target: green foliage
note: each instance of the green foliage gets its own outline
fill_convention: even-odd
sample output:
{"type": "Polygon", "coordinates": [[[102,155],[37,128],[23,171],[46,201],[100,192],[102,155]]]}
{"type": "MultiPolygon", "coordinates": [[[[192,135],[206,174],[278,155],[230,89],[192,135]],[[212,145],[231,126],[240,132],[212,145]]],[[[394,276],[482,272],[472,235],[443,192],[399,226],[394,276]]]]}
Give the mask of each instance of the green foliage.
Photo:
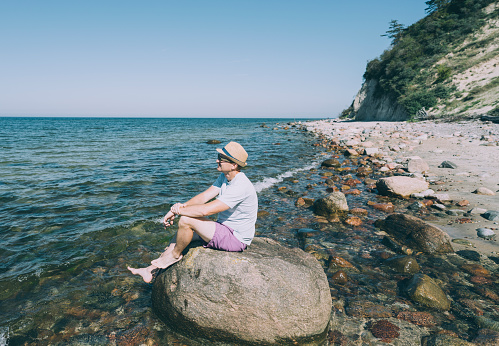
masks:
{"type": "Polygon", "coordinates": [[[400,38],[402,34],[405,29],[404,25],[397,22],[399,21],[396,20],[391,20],[389,30],[384,34],[380,36],[384,36],[388,37],[392,39],[392,44],[396,44],[400,38]]]}
{"type": "Polygon", "coordinates": [[[438,65],[437,68],[437,78],[436,83],[441,83],[448,79],[448,78],[452,76],[452,72],[453,72],[451,68],[445,65],[438,65]]]}
{"type": "Polygon", "coordinates": [[[375,93],[379,95],[383,94],[395,98],[404,107],[408,114],[413,115],[423,107],[429,108],[436,105],[438,99],[444,99],[450,96],[452,90],[444,85],[454,72],[451,68],[445,65],[434,66],[440,59],[455,47],[463,43],[467,35],[481,29],[486,15],[481,9],[496,1],[492,0],[434,0],[427,1],[429,16],[404,29],[397,21],[392,20],[386,35],[394,39],[392,47],[384,52],[380,57],[368,62],[364,76],[365,80],[374,79],[379,82],[375,93]]]}

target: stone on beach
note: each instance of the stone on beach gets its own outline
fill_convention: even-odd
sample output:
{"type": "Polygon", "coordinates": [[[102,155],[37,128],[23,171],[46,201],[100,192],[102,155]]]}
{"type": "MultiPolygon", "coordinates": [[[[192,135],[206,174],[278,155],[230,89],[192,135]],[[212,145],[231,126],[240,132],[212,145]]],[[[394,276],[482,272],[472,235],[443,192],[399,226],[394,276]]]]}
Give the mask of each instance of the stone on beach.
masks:
{"type": "Polygon", "coordinates": [[[495,192],[487,188],[483,187],[480,187],[474,191],[473,192],[473,193],[481,195],[495,195],[495,192]]]}
{"type": "Polygon", "coordinates": [[[490,221],[499,221],[499,213],[498,211],[494,211],[490,210],[486,212],[481,216],[490,221]]]}
{"type": "Polygon", "coordinates": [[[454,163],[450,161],[444,161],[437,167],[441,168],[445,168],[456,169],[458,166],[454,163]]]}
{"type": "Polygon", "coordinates": [[[196,340],[208,339],[213,341],[240,344],[276,344],[280,342],[290,343],[294,340],[316,344],[323,342],[327,331],[332,304],[328,282],[322,267],[314,257],[297,248],[287,248],[275,241],[265,238],[255,238],[251,246],[244,252],[226,252],[198,247],[190,249],[183,260],[159,274],[153,286],[152,303],[154,311],[173,330],[196,340]]]}
{"type": "Polygon", "coordinates": [[[479,228],[475,231],[477,231],[477,236],[486,240],[490,240],[495,238],[496,236],[495,232],[493,230],[486,228],[479,228]]]}
{"type": "Polygon", "coordinates": [[[450,242],[448,235],[440,229],[427,223],[416,217],[404,214],[391,214],[384,220],[380,220],[376,221],[375,225],[391,235],[396,242],[402,243],[414,249],[428,254],[447,253],[453,253],[454,251],[450,242]]]}
{"type": "Polygon", "coordinates": [[[377,189],[379,194],[383,195],[399,197],[406,198],[412,195],[412,194],[421,192],[427,190],[429,186],[429,183],[425,181],[416,178],[412,178],[403,176],[392,176],[394,177],[383,178],[379,179],[376,184],[377,189]]]}
{"type": "Polygon", "coordinates": [[[408,161],[407,166],[407,171],[411,173],[415,173],[416,172],[421,173],[430,171],[429,170],[429,166],[425,161],[420,158],[413,158],[408,161]]]}

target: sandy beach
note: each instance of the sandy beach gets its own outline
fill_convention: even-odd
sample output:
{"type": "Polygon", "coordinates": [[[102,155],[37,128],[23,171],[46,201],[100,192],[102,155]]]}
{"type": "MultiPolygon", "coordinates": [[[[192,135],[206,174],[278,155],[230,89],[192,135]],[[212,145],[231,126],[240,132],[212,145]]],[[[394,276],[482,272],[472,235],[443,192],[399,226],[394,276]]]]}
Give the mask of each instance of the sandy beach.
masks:
{"type": "MultiPolygon", "coordinates": [[[[447,218],[438,219],[430,222],[445,231],[452,239],[461,238],[469,240],[479,252],[490,255],[499,253],[499,245],[496,240],[486,240],[477,236],[477,228],[488,228],[499,234],[499,221],[490,221],[480,216],[480,209],[499,211],[499,124],[477,120],[450,123],[426,121],[414,123],[402,122],[364,122],[342,121],[335,119],[307,123],[307,129],[323,135],[348,147],[359,149],[366,148],[375,148],[379,150],[376,157],[391,168],[398,164],[397,169],[404,166],[410,158],[419,157],[428,164],[429,170],[423,176],[430,184],[430,188],[439,193],[449,194],[450,200],[446,208],[458,210],[473,213],[468,215],[471,222],[453,222],[447,218]],[[495,195],[488,195],[473,193],[481,187],[491,190],[495,195]],[[439,167],[445,160],[454,163],[456,168],[445,168],[439,167]],[[455,203],[466,200],[470,203],[466,206],[458,207],[455,203]]],[[[465,249],[463,245],[453,243],[455,250],[465,249]]]]}

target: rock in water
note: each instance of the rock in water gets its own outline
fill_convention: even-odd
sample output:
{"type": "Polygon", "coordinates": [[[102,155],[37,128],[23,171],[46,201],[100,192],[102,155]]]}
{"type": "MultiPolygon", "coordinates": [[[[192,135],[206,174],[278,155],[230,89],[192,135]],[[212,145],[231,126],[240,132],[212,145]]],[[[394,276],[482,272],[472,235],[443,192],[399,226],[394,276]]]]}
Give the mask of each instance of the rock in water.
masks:
{"type": "Polygon", "coordinates": [[[400,197],[405,198],[409,197],[412,194],[421,192],[427,190],[429,186],[428,182],[419,179],[402,176],[392,176],[394,177],[382,178],[376,182],[376,186],[378,190],[379,194],[383,195],[400,197]]]}
{"type": "Polygon", "coordinates": [[[346,198],[344,194],[336,191],[323,198],[318,199],[314,203],[314,212],[318,215],[328,217],[336,216],[345,215],[349,210],[346,198]]]}
{"type": "Polygon", "coordinates": [[[443,291],[433,279],[424,274],[415,274],[408,283],[406,291],[409,297],[413,300],[428,307],[442,311],[446,311],[450,309],[451,302],[443,291]]]}
{"type": "Polygon", "coordinates": [[[265,238],[255,238],[249,248],[243,252],[226,252],[198,247],[190,249],[184,259],[158,275],[153,286],[152,305],[156,314],[173,330],[201,342],[205,339],[236,344],[291,344],[295,342],[312,345],[319,344],[325,339],[332,306],[331,296],[326,275],[318,261],[312,256],[297,248],[287,248],[272,240],[265,238]]]}
{"type": "Polygon", "coordinates": [[[393,214],[388,216],[385,220],[380,220],[376,221],[375,225],[385,231],[393,237],[396,242],[404,244],[412,248],[429,254],[442,253],[452,253],[454,252],[448,236],[445,232],[438,228],[428,224],[422,220],[413,216],[402,214],[393,214]]]}

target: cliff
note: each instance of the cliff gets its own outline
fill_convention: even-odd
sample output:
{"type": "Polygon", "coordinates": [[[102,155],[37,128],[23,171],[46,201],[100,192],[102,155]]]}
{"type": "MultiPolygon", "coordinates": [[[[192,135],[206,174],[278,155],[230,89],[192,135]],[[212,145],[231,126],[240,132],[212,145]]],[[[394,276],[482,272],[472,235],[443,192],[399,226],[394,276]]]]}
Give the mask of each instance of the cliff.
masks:
{"type": "Polygon", "coordinates": [[[499,116],[499,101],[496,97],[499,93],[499,1],[481,0],[453,0],[407,28],[401,29],[391,36],[394,40],[391,47],[379,57],[369,62],[364,75],[364,83],[349,108],[341,115],[361,121],[399,121],[422,118],[451,118],[476,117],[482,115],[499,116]]]}

